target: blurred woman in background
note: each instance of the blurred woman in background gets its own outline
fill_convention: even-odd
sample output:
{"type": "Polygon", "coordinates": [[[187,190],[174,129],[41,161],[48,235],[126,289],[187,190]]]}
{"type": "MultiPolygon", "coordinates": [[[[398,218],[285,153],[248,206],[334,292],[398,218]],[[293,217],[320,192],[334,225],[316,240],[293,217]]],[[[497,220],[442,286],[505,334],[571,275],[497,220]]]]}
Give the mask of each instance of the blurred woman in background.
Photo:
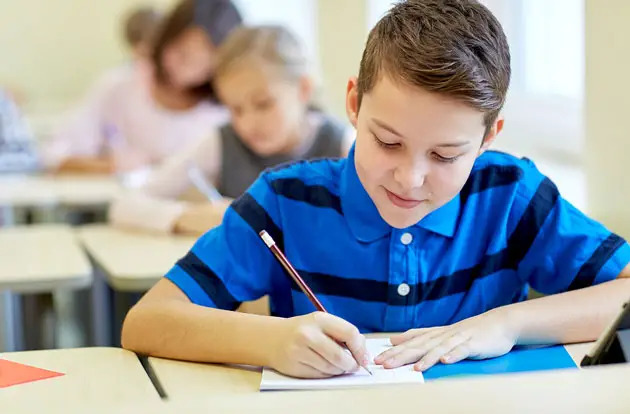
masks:
{"type": "Polygon", "coordinates": [[[345,156],[354,139],[354,131],[311,105],[314,87],[305,52],[295,37],[284,28],[277,26],[242,27],[234,31],[220,48],[214,82],[218,94],[230,112],[230,122],[166,161],[159,169],[155,170],[145,185],[134,193],[130,192],[115,202],[110,210],[110,219],[115,225],[139,228],[154,231],[199,234],[220,223],[224,212],[231,200],[241,195],[263,170],[278,164],[294,160],[345,156]],[[190,189],[199,190],[209,202],[191,197],[190,189]]]}
{"type": "MultiPolygon", "coordinates": [[[[96,86],[88,98],[64,123],[43,151],[44,161],[48,168],[57,172],[96,173],[111,173],[124,172],[155,164],[174,152],[207,135],[209,131],[226,120],[228,114],[218,102],[210,84],[214,73],[216,49],[230,32],[242,22],[239,12],[229,0],[182,0],[158,25],[157,14],[144,14],[144,19],[137,19],[140,43],[134,46],[136,59],[131,68],[107,79],[96,86]]],[[[126,33],[132,33],[130,17],[126,33]]]]}

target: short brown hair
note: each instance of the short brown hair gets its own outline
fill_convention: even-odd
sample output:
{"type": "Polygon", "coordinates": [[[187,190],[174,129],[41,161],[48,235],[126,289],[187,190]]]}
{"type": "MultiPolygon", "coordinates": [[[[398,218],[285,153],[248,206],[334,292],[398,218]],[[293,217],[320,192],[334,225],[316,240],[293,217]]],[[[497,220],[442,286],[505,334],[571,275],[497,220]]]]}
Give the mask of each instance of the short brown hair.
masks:
{"type": "Polygon", "coordinates": [[[500,23],[486,7],[474,0],[408,0],[396,4],[376,25],[371,31],[361,60],[358,81],[358,97],[360,105],[362,95],[370,91],[384,73],[396,80],[456,99],[484,113],[484,123],[487,129],[492,125],[504,104],[510,78],[510,54],[508,44],[500,23]]]}
{"type": "Polygon", "coordinates": [[[124,37],[129,46],[134,47],[142,42],[149,42],[152,37],[154,31],[160,22],[161,14],[156,10],[150,7],[141,7],[130,12],[126,17],[124,21],[124,37]]]}

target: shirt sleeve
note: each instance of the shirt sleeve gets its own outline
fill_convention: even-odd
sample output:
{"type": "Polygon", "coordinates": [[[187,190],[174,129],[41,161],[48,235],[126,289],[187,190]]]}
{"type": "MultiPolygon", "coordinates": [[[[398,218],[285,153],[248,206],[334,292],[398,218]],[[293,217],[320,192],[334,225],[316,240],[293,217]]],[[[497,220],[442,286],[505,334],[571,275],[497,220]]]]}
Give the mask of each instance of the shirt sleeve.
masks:
{"type": "Polygon", "coordinates": [[[551,294],[587,287],[615,279],[630,261],[630,247],[624,239],[610,231],[600,223],[590,218],[562,198],[555,185],[546,177],[538,172],[531,163],[524,173],[530,176],[525,180],[534,184],[522,189],[517,198],[518,202],[523,204],[521,218],[513,234],[535,234],[533,240],[515,240],[515,242],[531,243],[523,259],[519,264],[517,270],[520,276],[540,293],[551,294]],[[519,226],[530,226],[530,232],[519,231],[519,226]]]}
{"type": "Polygon", "coordinates": [[[152,172],[142,190],[146,194],[156,197],[175,199],[181,195],[193,185],[188,174],[189,167],[197,167],[209,182],[216,185],[221,163],[221,145],[219,133],[215,130],[203,139],[199,140],[183,149],[166,160],[152,172]]]}
{"type": "Polygon", "coordinates": [[[33,137],[31,131],[26,122],[22,114],[15,103],[9,98],[9,96],[0,91],[0,144],[9,146],[14,145],[31,145],[33,142],[33,137]]]}
{"type": "Polygon", "coordinates": [[[165,234],[171,233],[176,221],[183,213],[186,207],[186,203],[181,201],[156,197],[139,192],[126,191],[114,200],[111,205],[108,212],[108,221],[115,226],[125,228],[133,228],[142,229],[151,232],[165,234]]]}
{"type": "Polygon", "coordinates": [[[42,146],[41,150],[44,165],[48,168],[55,168],[68,159],[74,157],[89,157],[101,155],[104,145],[103,125],[108,117],[111,107],[116,106],[114,98],[117,92],[126,86],[125,81],[131,74],[130,68],[116,68],[105,73],[98,79],[78,105],[67,112],[49,139],[42,146]]]}
{"type": "Polygon", "coordinates": [[[17,106],[9,96],[0,90],[0,155],[4,156],[0,161],[0,170],[6,168],[10,170],[27,170],[37,167],[39,161],[34,138],[31,130],[25,118],[17,106]]]}
{"type": "Polygon", "coordinates": [[[193,247],[165,276],[187,295],[191,302],[199,305],[230,310],[236,309],[241,302],[254,300],[271,293],[273,284],[273,275],[281,271],[272,254],[258,235],[260,231],[265,230],[272,236],[281,249],[283,245],[283,234],[279,226],[280,220],[276,196],[270,187],[265,175],[261,175],[241,197],[234,201],[226,213],[221,225],[209,231],[198,240],[193,247]]]}
{"type": "Polygon", "coordinates": [[[114,225],[121,227],[138,228],[157,233],[169,233],[173,231],[174,224],[184,211],[186,207],[186,202],[178,200],[192,185],[188,173],[188,168],[193,165],[197,166],[210,182],[216,182],[217,171],[220,163],[220,147],[218,135],[215,133],[174,155],[152,172],[144,185],[134,191],[127,191],[115,200],[110,207],[108,217],[109,221],[114,225]]]}

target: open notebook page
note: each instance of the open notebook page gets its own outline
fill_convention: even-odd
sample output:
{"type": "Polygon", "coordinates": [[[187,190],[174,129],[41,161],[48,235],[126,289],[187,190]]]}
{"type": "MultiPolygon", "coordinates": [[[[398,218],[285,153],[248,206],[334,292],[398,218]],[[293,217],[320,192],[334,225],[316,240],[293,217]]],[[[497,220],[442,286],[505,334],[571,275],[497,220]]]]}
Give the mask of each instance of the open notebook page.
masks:
{"type": "MultiPolygon", "coordinates": [[[[336,377],[321,379],[298,379],[283,375],[272,369],[264,367],[260,387],[260,391],[269,390],[294,390],[327,389],[359,387],[364,387],[374,385],[400,384],[407,383],[420,383],[424,382],[422,373],[413,370],[413,365],[404,366],[394,369],[384,369],[381,365],[370,364],[368,368],[372,371],[373,375],[369,375],[365,370],[361,369],[357,372],[336,377]]],[[[391,347],[391,345],[388,338],[371,338],[367,340],[367,347],[372,359],[382,352],[391,347]]]]}

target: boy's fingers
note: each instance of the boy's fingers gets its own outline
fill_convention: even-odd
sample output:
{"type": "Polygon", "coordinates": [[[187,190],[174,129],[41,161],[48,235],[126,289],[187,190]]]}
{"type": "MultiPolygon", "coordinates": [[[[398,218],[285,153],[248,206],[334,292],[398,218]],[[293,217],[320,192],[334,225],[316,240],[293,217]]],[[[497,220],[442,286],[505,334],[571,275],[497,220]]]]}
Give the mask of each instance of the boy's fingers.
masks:
{"type": "Polygon", "coordinates": [[[439,328],[420,328],[418,329],[411,329],[401,334],[391,335],[390,340],[391,344],[395,346],[401,344],[419,336],[425,335],[431,331],[438,329],[439,328]]]}
{"type": "Polygon", "coordinates": [[[415,368],[421,370],[425,370],[434,365],[441,359],[451,352],[456,348],[470,340],[468,336],[460,332],[458,332],[451,336],[443,339],[440,343],[428,350],[421,360],[417,363],[415,368]]]}
{"type": "Polygon", "coordinates": [[[352,355],[348,352],[338,343],[323,333],[320,333],[311,344],[311,349],[330,364],[340,370],[339,374],[352,371],[358,368],[355,360],[352,355]]]}
{"type": "Polygon", "coordinates": [[[448,353],[451,349],[447,348],[443,343],[428,352],[415,364],[414,369],[423,371],[431,367],[437,363],[444,355],[448,353]]]}
{"type": "Polygon", "coordinates": [[[300,367],[299,372],[295,373],[295,377],[306,378],[315,378],[319,379],[324,378],[328,378],[332,375],[327,374],[308,364],[309,363],[299,362],[300,367]]]}
{"type": "Polygon", "coordinates": [[[346,372],[345,370],[334,365],[316,351],[311,348],[308,353],[304,357],[303,362],[314,368],[324,374],[331,376],[335,376],[340,375],[346,372]]]}
{"type": "Polygon", "coordinates": [[[367,350],[365,337],[359,331],[355,326],[344,320],[332,315],[323,313],[319,313],[314,316],[325,334],[339,343],[343,344],[348,347],[354,358],[360,365],[367,365],[369,362],[369,356],[367,350]]]}
{"type": "Polygon", "coordinates": [[[419,360],[422,356],[421,351],[417,349],[411,348],[404,348],[403,350],[393,357],[386,360],[382,365],[386,368],[395,368],[415,362],[419,360]]]}
{"type": "Polygon", "coordinates": [[[400,345],[391,348],[385,351],[378,355],[374,358],[374,362],[377,364],[381,364],[389,359],[394,357],[400,353],[407,347],[403,346],[400,346],[400,345]]]}
{"type": "Polygon", "coordinates": [[[450,364],[458,362],[463,360],[467,358],[470,354],[470,350],[466,343],[465,343],[458,346],[442,357],[441,362],[445,364],[450,364]]]}
{"type": "Polygon", "coordinates": [[[387,362],[393,359],[397,360],[399,355],[407,349],[415,349],[418,355],[418,359],[420,358],[433,347],[441,342],[446,333],[437,329],[426,331],[423,335],[419,336],[401,344],[393,347],[379,355],[375,359],[375,363],[382,364],[386,367],[391,367],[392,363],[388,365],[387,362]]]}

